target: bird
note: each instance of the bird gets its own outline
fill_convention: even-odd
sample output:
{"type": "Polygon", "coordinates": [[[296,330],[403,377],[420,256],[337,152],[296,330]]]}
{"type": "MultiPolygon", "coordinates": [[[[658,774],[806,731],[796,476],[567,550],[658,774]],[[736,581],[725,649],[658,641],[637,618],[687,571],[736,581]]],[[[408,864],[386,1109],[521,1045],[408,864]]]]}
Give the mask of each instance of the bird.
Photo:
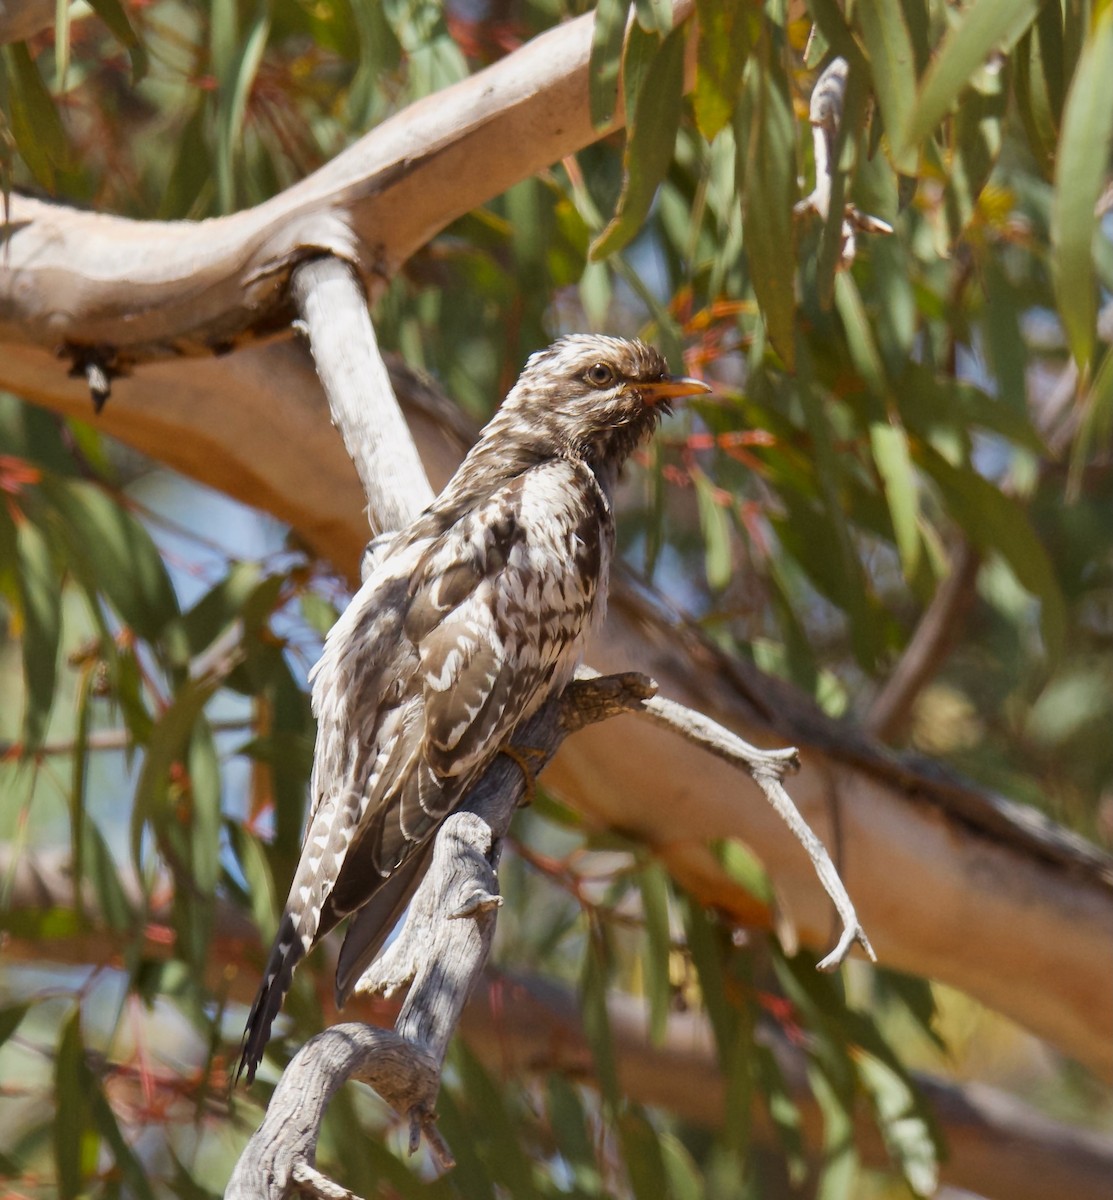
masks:
{"type": "Polygon", "coordinates": [[[310,677],[317,730],[304,844],[260,987],[246,1023],[237,1075],[252,1081],[299,960],[346,916],[350,919],[337,965],[336,998],[341,1006],[384,944],[429,864],[435,834],[520,725],[573,678],[589,634],[603,621],[615,538],[614,493],[622,466],[678,399],[711,390],[701,380],[672,376],[661,353],[639,340],[575,333],[530,356],[516,383],[440,495],[407,528],[375,540],[360,589],[332,628],[310,677]]]}

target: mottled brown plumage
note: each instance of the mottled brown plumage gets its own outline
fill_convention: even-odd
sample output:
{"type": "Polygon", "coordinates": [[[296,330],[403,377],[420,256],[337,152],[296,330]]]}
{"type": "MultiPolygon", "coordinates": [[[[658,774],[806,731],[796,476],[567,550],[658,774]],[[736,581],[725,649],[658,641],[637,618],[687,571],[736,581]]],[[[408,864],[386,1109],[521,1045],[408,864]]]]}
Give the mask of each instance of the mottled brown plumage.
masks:
{"type": "Polygon", "coordinates": [[[532,356],[513,390],[441,495],[410,527],[378,543],[364,584],[331,632],[311,679],[318,726],[306,838],[284,915],[245,1033],[240,1069],[252,1079],[298,960],[345,916],[352,916],[338,964],[337,993],[341,1004],[380,949],[424,871],[433,835],[521,722],[571,679],[587,635],[604,614],[614,534],[611,499],[618,472],[631,451],[652,432],[671,399],[707,389],[696,381],[670,378],[662,356],[639,341],[576,335],[532,356]]]}

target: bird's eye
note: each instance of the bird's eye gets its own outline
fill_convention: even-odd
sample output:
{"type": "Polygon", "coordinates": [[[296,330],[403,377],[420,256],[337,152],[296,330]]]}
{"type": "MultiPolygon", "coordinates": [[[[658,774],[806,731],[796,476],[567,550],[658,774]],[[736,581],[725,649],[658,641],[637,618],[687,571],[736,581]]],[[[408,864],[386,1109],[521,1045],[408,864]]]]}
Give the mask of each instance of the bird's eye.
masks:
{"type": "Polygon", "coordinates": [[[611,367],[599,361],[587,369],[585,376],[586,381],[593,386],[599,388],[606,387],[614,381],[615,375],[611,367]]]}

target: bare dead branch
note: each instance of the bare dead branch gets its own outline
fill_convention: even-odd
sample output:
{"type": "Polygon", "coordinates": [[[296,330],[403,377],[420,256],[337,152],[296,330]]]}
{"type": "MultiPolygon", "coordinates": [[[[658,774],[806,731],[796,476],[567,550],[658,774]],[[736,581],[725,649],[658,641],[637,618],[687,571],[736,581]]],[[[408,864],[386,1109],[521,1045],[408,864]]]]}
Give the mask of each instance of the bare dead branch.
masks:
{"type": "MultiPolygon", "coordinates": [[[[761,750],[702,714],[666,698],[654,695],[643,701],[638,711],[659,725],[681,735],[688,741],[748,773],[807,853],[825,890],[833,902],[843,924],[843,930],[837,945],[818,965],[819,970],[832,971],[842,963],[856,940],[872,961],[876,961],[876,955],[860,923],[852,902],[825,848],[796,808],[782,784],[785,775],[800,769],[797,749],[761,750]]],[[[595,678],[597,673],[581,668],[579,678],[595,678]]]]}
{"type": "MultiPolygon", "coordinates": [[[[815,184],[811,193],[794,206],[797,217],[813,211],[824,223],[828,219],[838,164],[837,148],[842,120],[849,70],[847,62],[840,57],[832,60],[816,82],[810,101],[809,116],[812,129],[815,170],[815,184]]],[[[838,269],[847,269],[853,263],[856,252],[856,233],[892,234],[893,227],[878,217],[863,213],[852,204],[846,204],[841,229],[841,247],[838,262],[838,269]]]]}
{"type": "Polygon", "coordinates": [[[327,255],[302,263],[294,270],[291,281],[293,299],[307,333],[317,369],[329,401],[333,421],[356,468],[368,502],[368,517],[375,533],[399,529],[409,524],[434,497],[411,434],[396,401],[386,365],[380,354],[362,286],[349,263],[327,255]]]}

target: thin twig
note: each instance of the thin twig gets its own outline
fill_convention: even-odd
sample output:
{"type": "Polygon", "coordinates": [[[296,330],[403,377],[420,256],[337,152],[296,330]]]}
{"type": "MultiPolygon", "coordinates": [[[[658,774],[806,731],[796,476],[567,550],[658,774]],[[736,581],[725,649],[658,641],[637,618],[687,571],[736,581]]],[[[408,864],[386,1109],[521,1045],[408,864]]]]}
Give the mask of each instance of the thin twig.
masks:
{"type": "MultiPolygon", "coordinates": [[[[843,932],[836,946],[818,965],[819,970],[832,971],[843,962],[856,940],[873,962],[876,955],[860,923],[853,905],[824,845],[807,824],[782,785],[785,776],[799,769],[799,755],[795,748],[764,750],[754,746],[704,715],[669,699],[654,695],[643,700],[637,711],[658,724],[749,774],[778,814],[809,855],[820,881],[835,907],[843,924],[843,932]]],[[[584,679],[594,678],[594,673],[584,667],[578,677],[584,679]]]]}
{"type": "MultiPolygon", "coordinates": [[[[810,100],[809,117],[812,128],[815,168],[815,184],[811,193],[794,206],[794,214],[799,217],[813,211],[825,223],[830,213],[835,174],[838,168],[837,148],[848,80],[848,64],[840,56],[832,61],[817,80],[810,100]]],[[[863,213],[854,204],[846,204],[841,229],[841,245],[838,263],[838,269],[846,269],[853,263],[856,251],[856,232],[891,234],[894,228],[878,217],[863,213]]]]}

